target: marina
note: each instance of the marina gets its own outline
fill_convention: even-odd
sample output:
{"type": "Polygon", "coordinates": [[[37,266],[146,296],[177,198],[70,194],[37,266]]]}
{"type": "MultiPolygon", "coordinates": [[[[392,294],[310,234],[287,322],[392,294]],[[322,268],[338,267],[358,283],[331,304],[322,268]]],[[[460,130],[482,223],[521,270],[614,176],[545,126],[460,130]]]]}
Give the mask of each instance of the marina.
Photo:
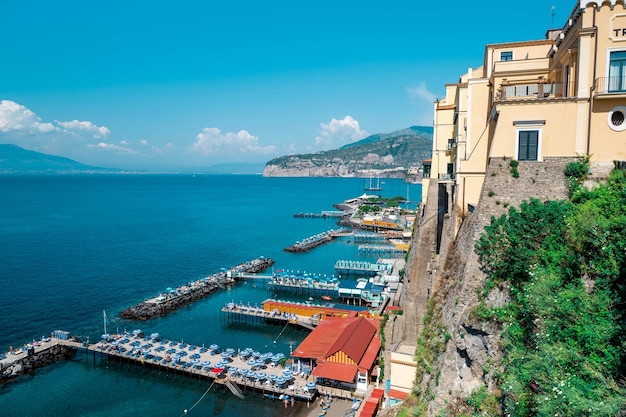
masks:
{"type": "MultiPolygon", "coordinates": [[[[19,182],[6,195],[33,209],[32,217],[21,211],[9,212],[10,204],[4,204],[5,216],[16,225],[34,224],[37,235],[25,230],[5,238],[6,252],[17,261],[7,263],[6,279],[11,289],[3,300],[7,313],[1,333],[6,353],[10,344],[16,346],[1,367],[8,373],[21,367],[25,375],[7,384],[0,402],[0,415],[48,415],[179,415],[199,400],[195,415],[231,416],[236,415],[275,416],[284,406],[261,398],[280,398],[287,391],[269,391],[255,379],[247,379],[247,385],[235,382],[248,398],[241,402],[223,382],[229,371],[215,380],[187,368],[162,365],[147,358],[109,354],[78,342],[52,340],[49,350],[39,340],[30,357],[19,341],[29,343],[59,326],[92,341],[98,340],[103,327],[96,322],[106,307],[112,332],[124,334],[129,323],[120,317],[121,310],[140,301],[160,297],[185,299],[184,291],[207,271],[220,271],[223,265],[235,265],[243,259],[253,259],[261,246],[272,250],[268,242],[294,242],[297,235],[314,236],[320,222],[334,224],[331,218],[307,222],[293,217],[304,201],[314,196],[306,210],[317,211],[345,196],[346,183],[325,179],[275,179],[282,191],[269,206],[266,194],[250,202],[259,189],[272,189],[273,183],[258,176],[195,178],[192,182],[185,176],[99,177],[29,178],[26,184],[19,182]],[[43,365],[54,358],[58,362],[37,374],[30,362],[35,359],[43,365]],[[33,287],[22,279],[25,275],[37,277],[38,303],[34,303],[33,287]],[[248,209],[252,203],[266,221],[250,218],[248,209]],[[73,227],[67,228],[68,201],[77,209],[70,213],[73,227]],[[239,223],[219,221],[227,210],[239,223]],[[50,189],[56,189],[54,199],[43,198],[50,189]],[[94,224],[93,218],[108,218],[111,222],[94,224]],[[94,204],[102,197],[112,204],[94,204]],[[80,242],[80,251],[76,247],[70,242],[80,242]],[[37,195],[37,205],[30,200],[37,195]],[[28,195],[28,202],[19,198],[28,195]]],[[[302,341],[305,327],[279,323],[256,326],[257,318],[220,325],[221,309],[232,299],[255,305],[270,296],[266,287],[272,274],[231,273],[234,285],[226,284],[204,298],[141,325],[172,340],[228,344],[232,349],[250,347],[262,353],[283,352],[289,358],[290,350],[302,341]]],[[[270,254],[282,268],[319,271],[331,278],[335,259],[350,259],[356,255],[356,245],[331,244],[302,256],[281,252],[281,245],[270,254]]],[[[319,382],[315,388],[320,395],[341,396],[341,388],[319,382]]],[[[321,303],[321,296],[310,295],[321,303]]],[[[283,370],[294,368],[287,363],[283,370]]]]}

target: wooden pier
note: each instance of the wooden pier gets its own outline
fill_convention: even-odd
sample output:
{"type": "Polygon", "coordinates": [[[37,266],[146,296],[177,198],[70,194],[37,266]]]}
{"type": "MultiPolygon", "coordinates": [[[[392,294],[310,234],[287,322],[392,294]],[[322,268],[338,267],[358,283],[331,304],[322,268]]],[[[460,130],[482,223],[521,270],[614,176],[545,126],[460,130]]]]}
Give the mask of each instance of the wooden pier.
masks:
{"type": "Polygon", "coordinates": [[[288,368],[283,367],[277,357],[284,358],[284,355],[256,352],[249,348],[245,349],[224,348],[214,345],[208,347],[193,345],[181,342],[135,336],[125,333],[83,348],[94,363],[115,361],[127,366],[142,369],[144,373],[148,372],[182,377],[192,379],[211,381],[223,385],[240,398],[249,390],[259,391],[273,398],[282,398],[289,396],[301,401],[312,401],[317,394],[317,386],[312,376],[305,372],[297,373],[288,368]]]}
{"type": "Polygon", "coordinates": [[[301,327],[308,330],[313,330],[319,321],[306,316],[302,316],[294,314],[289,314],[272,311],[268,311],[263,308],[256,307],[241,304],[229,303],[221,309],[221,321],[229,323],[239,323],[249,325],[263,325],[268,324],[285,325],[292,325],[301,327]]]}

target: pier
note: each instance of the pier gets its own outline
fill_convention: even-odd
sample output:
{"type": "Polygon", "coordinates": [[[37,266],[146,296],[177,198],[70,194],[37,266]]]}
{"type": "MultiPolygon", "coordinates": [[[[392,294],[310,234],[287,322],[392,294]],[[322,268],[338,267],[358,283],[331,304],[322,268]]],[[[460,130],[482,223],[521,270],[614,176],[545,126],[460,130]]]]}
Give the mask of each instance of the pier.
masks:
{"type": "Polygon", "coordinates": [[[77,355],[84,355],[87,361],[96,364],[115,362],[128,369],[133,368],[154,374],[208,381],[222,385],[241,399],[250,390],[262,392],[267,397],[278,399],[292,398],[303,401],[312,401],[318,392],[310,367],[302,366],[300,372],[283,365],[287,360],[284,354],[254,351],[250,349],[221,348],[217,345],[201,346],[162,339],[156,334],[145,337],[140,331],[115,335],[103,335],[103,339],[93,344],[85,343],[71,337],[68,332],[55,331],[52,337],[45,337],[34,343],[0,356],[0,382],[44,366],[53,362],[77,355]]]}
{"type": "Polygon", "coordinates": [[[403,250],[391,245],[375,245],[366,244],[358,246],[358,253],[377,254],[383,254],[396,256],[401,254],[405,252],[403,250]]]}
{"type": "Polygon", "coordinates": [[[319,277],[314,275],[306,274],[300,275],[276,274],[268,281],[267,286],[271,291],[280,292],[288,292],[303,295],[320,296],[337,297],[338,279],[333,277],[331,278],[319,277]]]}
{"type": "Polygon", "coordinates": [[[251,325],[263,325],[267,324],[284,325],[292,325],[301,327],[307,330],[312,330],[320,321],[309,316],[298,315],[294,313],[281,312],[280,310],[270,311],[260,307],[233,303],[229,303],[221,309],[222,314],[221,317],[223,323],[237,323],[251,325]]]}
{"type": "Polygon", "coordinates": [[[261,272],[273,265],[274,261],[268,258],[261,257],[238,265],[226,270],[226,269],[207,277],[202,278],[175,288],[167,288],[166,291],[137,305],[127,308],[119,314],[123,318],[133,320],[147,320],[164,315],[181,307],[189,304],[229,285],[235,282],[233,276],[240,274],[249,274],[261,272]]]}
{"type": "Polygon", "coordinates": [[[250,348],[241,349],[223,348],[217,345],[202,346],[164,339],[155,334],[145,337],[141,333],[135,334],[124,333],[120,335],[113,335],[87,347],[83,347],[96,363],[98,358],[102,362],[116,361],[128,367],[139,368],[146,372],[185,377],[190,379],[205,380],[222,385],[241,399],[248,390],[259,391],[271,398],[281,399],[292,398],[304,401],[312,401],[317,394],[317,385],[308,367],[302,367],[300,372],[284,366],[286,359],[284,354],[254,351],[250,348]]]}
{"type": "Polygon", "coordinates": [[[354,243],[365,243],[382,242],[386,240],[386,236],[384,236],[378,233],[372,232],[355,232],[353,237],[354,243]]]}
{"type": "Polygon", "coordinates": [[[343,260],[338,260],[335,264],[335,271],[340,274],[355,276],[359,276],[372,277],[378,274],[386,274],[390,273],[393,267],[392,263],[381,262],[373,263],[361,261],[343,260]]]}
{"type": "Polygon", "coordinates": [[[301,241],[298,241],[294,244],[282,250],[289,252],[298,253],[310,251],[312,249],[325,243],[330,242],[339,236],[343,236],[352,233],[345,229],[336,229],[314,235],[306,238],[301,241]]]}
{"type": "Polygon", "coordinates": [[[305,213],[303,212],[294,214],[293,217],[298,218],[340,218],[344,216],[345,215],[343,211],[323,211],[320,213],[305,213]]]}

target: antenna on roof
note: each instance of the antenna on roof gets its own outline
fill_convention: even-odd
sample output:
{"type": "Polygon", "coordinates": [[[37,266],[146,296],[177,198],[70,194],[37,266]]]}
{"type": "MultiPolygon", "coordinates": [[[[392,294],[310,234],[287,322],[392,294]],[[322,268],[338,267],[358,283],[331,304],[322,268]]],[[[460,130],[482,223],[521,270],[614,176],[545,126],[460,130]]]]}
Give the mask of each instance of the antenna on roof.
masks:
{"type": "Polygon", "coordinates": [[[551,28],[554,28],[554,22],[555,12],[555,8],[554,4],[551,8],[552,20],[551,28]]]}

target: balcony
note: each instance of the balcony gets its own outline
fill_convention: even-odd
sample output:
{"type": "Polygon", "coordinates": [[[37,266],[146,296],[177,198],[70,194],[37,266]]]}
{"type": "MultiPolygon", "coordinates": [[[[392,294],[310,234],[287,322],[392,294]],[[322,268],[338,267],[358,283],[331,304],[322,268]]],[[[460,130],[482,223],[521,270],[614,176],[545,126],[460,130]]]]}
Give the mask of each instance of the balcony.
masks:
{"type": "Polygon", "coordinates": [[[604,77],[596,79],[594,89],[596,95],[605,95],[610,96],[621,95],[626,96],[626,75],[621,77],[604,77]]]}
{"type": "Polygon", "coordinates": [[[536,82],[538,83],[526,84],[515,84],[511,85],[502,83],[497,93],[496,98],[497,101],[512,100],[543,100],[548,99],[568,97],[571,90],[566,83],[546,83],[536,82]]]}

